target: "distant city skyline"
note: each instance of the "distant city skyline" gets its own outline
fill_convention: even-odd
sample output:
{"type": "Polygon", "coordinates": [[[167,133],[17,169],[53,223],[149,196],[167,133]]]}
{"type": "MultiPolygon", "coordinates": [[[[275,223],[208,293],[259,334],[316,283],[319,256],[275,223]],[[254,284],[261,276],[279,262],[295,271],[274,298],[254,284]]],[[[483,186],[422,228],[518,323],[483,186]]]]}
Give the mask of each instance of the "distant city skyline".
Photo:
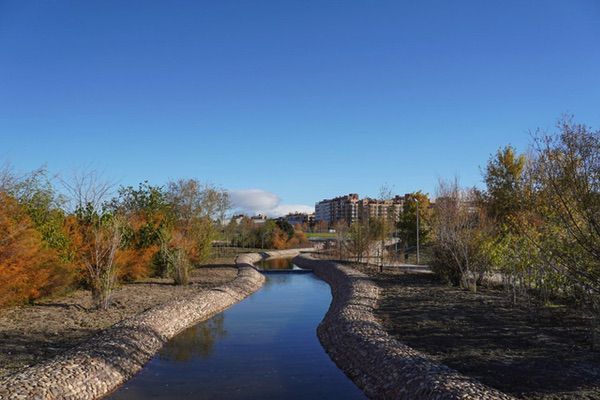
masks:
{"type": "Polygon", "coordinates": [[[96,169],[118,184],[133,185],[146,180],[159,186],[171,179],[193,178],[229,189],[239,209],[276,215],[293,211],[309,211],[317,201],[349,192],[374,197],[385,183],[399,194],[421,190],[433,196],[437,179],[459,176],[465,186],[481,185],[481,169],[497,148],[509,144],[524,152],[535,128],[551,130],[561,114],[573,114],[576,121],[600,128],[600,5],[597,1],[491,2],[470,1],[378,2],[152,2],[29,2],[0,0],[0,162],[11,162],[17,170],[28,171],[45,164],[52,173],[70,174],[72,170],[96,169]]]}

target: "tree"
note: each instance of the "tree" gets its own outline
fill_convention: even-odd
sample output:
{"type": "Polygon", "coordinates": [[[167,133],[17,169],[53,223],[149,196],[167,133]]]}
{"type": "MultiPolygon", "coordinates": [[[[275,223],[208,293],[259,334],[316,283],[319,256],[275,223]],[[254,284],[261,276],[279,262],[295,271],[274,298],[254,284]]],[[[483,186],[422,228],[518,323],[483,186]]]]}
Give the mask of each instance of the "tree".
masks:
{"type": "Polygon", "coordinates": [[[415,247],[417,243],[416,237],[417,233],[417,209],[419,214],[419,228],[418,232],[420,245],[427,244],[430,234],[431,207],[429,198],[427,194],[417,191],[406,195],[404,200],[403,207],[396,226],[397,230],[401,260],[404,259],[405,250],[409,247],[415,247]]]}
{"type": "Polygon", "coordinates": [[[294,227],[288,222],[284,219],[277,219],[276,224],[278,228],[287,234],[287,238],[288,240],[292,238],[294,234],[294,227]]]}
{"type": "Polygon", "coordinates": [[[210,254],[212,249],[212,243],[216,236],[217,230],[214,222],[224,215],[224,207],[228,206],[228,194],[210,185],[202,185],[195,179],[172,181],[167,185],[166,198],[171,211],[168,226],[164,228],[171,231],[161,234],[161,255],[160,259],[167,263],[167,270],[173,271],[175,282],[179,284],[186,284],[190,266],[205,260],[210,254]]]}
{"type": "Polygon", "coordinates": [[[348,248],[355,258],[356,262],[363,262],[366,256],[368,257],[369,252],[372,242],[372,236],[367,223],[356,221],[351,224],[348,231],[348,248]]]}
{"type": "Polygon", "coordinates": [[[584,125],[574,123],[570,117],[559,121],[557,134],[538,134],[535,140],[536,159],[534,164],[535,200],[541,211],[539,215],[544,224],[536,226],[539,235],[535,243],[542,249],[548,265],[570,282],[569,292],[593,302],[593,308],[598,308],[597,296],[600,292],[600,130],[595,131],[584,125]]]}
{"type": "Polygon", "coordinates": [[[505,283],[505,287],[510,289],[512,300],[516,304],[518,291],[525,293],[525,288],[531,289],[533,283],[539,290],[549,281],[538,272],[545,270],[539,256],[539,252],[526,237],[536,237],[533,230],[529,229],[529,222],[538,211],[537,207],[531,207],[531,202],[527,198],[531,191],[531,168],[532,164],[524,154],[518,154],[512,146],[507,146],[499,149],[488,161],[484,176],[486,184],[486,192],[478,194],[478,201],[487,211],[489,217],[494,223],[493,239],[484,250],[490,257],[492,268],[501,274],[505,283]]]}
{"type": "Polygon", "coordinates": [[[67,218],[66,224],[73,246],[74,260],[83,269],[87,283],[91,290],[93,299],[97,307],[101,309],[106,309],[110,306],[111,296],[117,284],[118,276],[118,268],[115,262],[117,252],[122,245],[124,222],[121,217],[111,212],[105,203],[110,195],[113,186],[110,182],[102,180],[98,173],[92,172],[74,175],[70,181],[63,181],[65,187],[70,194],[70,203],[74,210],[73,214],[67,218]]]}
{"type": "Polygon", "coordinates": [[[490,213],[493,218],[497,219],[500,223],[504,222],[518,211],[521,200],[521,194],[526,164],[526,158],[524,154],[518,155],[512,146],[507,146],[498,150],[495,156],[489,159],[484,177],[487,188],[487,202],[490,213]]]}
{"type": "Polygon", "coordinates": [[[110,305],[112,294],[117,285],[118,273],[118,268],[115,262],[117,252],[122,244],[123,232],[123,222],[119,217],[96,210],[91,205],[84,209],[79,209],[74,216],[70,216],[67,220],[67,225],[74,248],[76,262],[83,268],[87,282],[91,290],[93,299],[97,307],[101,309],[107,309],[110,305]]]}
{"type": "Polygon", "coordinates": [[[0,190],[15,200],[21,209],[27,213],[31,227],[41,235],[42,245],[53,253],[56,258],[52,264],[42,288],[39,288],[40,295],[56,294],[73,286],[77,277],[76,270],[73,265],[73,261],[70,240],[64,228],[65,220],[65,213],[63,209],[65,199],[57,193],[53,185],[52,180],[45,167],[41,167],[31,172],[18,175],[7,165],[0,173],[0,190]]]}
{"type": "Polygon", "coordinates": [[[384,185],[380,187],[378,200],[384,204],[385,210],[382,215],[375,217],[369,219],[370,236],[379,241],[378,249],[380,262],[379,261],[380,270],[382,273],[385,260],[386,239],[390,237],[395,223],[396,216],[392,199],[393,195],[392,190],[389,186],[384,185]]]}
{"type": "Polygon", "coordinates": [[[434,247],[432,268],[441,276],[451,282],[465,288],[476,289],[483,276],[489,269],[490,262],[489,253],[483,251],[491,236],[490,224],[485,214],[475,201],[474,190],[461,188],[456,179],[451,182],[440,181],[438,186],[435,210],[433,221],[434,247]]]}
{"type": "Polygon", "coordinates": [[[271,244],[270,248],[271,247],[275,249],[283,249],[287,248],[287,245],[288,237],[287,233],[279,228],[279,226],[276,226],[273,232],[273,234],[271,244]]]}
{"type": "Polygon", "coordinates": [[[69,239],[63,229],[65,217],[63,209],[66,200],[57,193],[45,167],[39,168],[29,173],[18,176],[6,167],[4,171],[0,172],[3,176],[0,180],[4,182],[0,189],[14,198],[26,211],[35,227],[40,233],[44,242],[47,246],[56,250],[59,256],[65,263],[69,263],[69,239]]]}
{"type": "Polygon", "coordinates": [[[321,220],[317,222],[316,222],[314,227],[314,231],[320,233],[327,232],[328,230],[328,225],[327,221],[321,220]]]}
{"type": "Polygon", "coordinates": [[[347,222],[342,219],[334,224],[334,227],[336,235],[336,254],[337,258],[341,260],[345,258],[349,230],[349,226],[347,222]]]}
{"type": "Polygon", "coordinates": [[[41,296],[50,294],[52,290],[52,277],[59,262],[56,252],[44,245],[41,234],[35,228],[25,209],[12,197],[6,193],[0,191],[0,279],[3,283],[0,287],[0,305],[16,304],[37,299],[41,296]]]}
{"type": "MultiPolygon", "coordinates": [[[[123,234],[123,242],[116,256],[116,263],[119,268],[119,278],[130,282],[150,275],[152,265],[160,248],[160,232],[168,223],[171,212],[170,207],[166,200],[166,196],[161,187],[149,185],[147,181],[139,184],[137,188],[131,186],[119,188],[117,197],[113,198],[107,206],[110,212],[121,217],[125,223],[123,234]]],[[[155,265],[155,272],[160,272],[160,265],[155,265]]]]}
{"type": "Polygon", "coordinates": [[[309,245],[309,241],[308,239],[302,230],[295,230],[293,237],[289,239],[285,246],[288,248],[294,248],[305,247],[309,245]]]}

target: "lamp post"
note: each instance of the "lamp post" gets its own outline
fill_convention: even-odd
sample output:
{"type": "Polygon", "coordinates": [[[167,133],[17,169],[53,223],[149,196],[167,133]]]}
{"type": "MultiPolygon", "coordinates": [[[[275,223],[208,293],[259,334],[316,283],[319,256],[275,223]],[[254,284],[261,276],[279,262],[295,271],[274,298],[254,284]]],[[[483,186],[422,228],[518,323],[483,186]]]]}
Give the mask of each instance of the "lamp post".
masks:
{"type": "Polygon", "coordinates": [[[416,231],[417,257],[417,265],[421,264],[420,263],[420,252],[419,233],[419,203],[418,199],[415,198],[416,206],[416,231]]]}

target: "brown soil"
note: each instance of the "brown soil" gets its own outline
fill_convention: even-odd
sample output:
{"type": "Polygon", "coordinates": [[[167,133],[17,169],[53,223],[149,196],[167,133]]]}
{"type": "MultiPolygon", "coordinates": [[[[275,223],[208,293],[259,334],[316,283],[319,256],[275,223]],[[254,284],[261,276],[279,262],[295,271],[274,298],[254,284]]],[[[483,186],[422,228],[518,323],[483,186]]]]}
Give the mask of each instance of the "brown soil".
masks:
{"type": "Polygon", "coordinates": [[[501,391],[524,399],[600,399],[600,350],[592,346],[592,325],[588,315],[565,306],[546,307],[523,304],[514,305],[503,291],[485,288],[475,293],[448,286],[440,282],[431,274],[405,274],[392,267],[379,274],[378,268],[354,266],[369,275],[383,290],[383,297],[377,313],[387,331],[404,343],[429,355],[434,359],[501,391]]]}
{"type": "Polygon", "coordinates": [[[172,280],[155,278],[123,286],[114,293],[112,306],[105,311],[94,309],[90,293],[82,290],[76,291],[65,297],[43,300],[31,306],[12,307],[0,310],[0,376],[52,357],[84,341],[100,330],[107,328],[124,319],[171,300],[182,298],[233,280],[237,275],[237,268],[226,265],[209,265],[195,269],[192,273],[192,284],[185,287],[172,285],[172,280]]]}

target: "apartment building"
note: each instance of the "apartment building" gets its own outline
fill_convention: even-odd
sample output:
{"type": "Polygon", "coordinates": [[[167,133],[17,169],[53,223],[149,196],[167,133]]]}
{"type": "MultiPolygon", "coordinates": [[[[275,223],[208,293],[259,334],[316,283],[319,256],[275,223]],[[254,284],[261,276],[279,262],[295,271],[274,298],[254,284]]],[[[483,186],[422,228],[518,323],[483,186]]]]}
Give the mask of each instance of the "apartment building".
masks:
{"type": "Polygon", "coordinates": [[[324,221],[332,225],[336,222],[341,220],[350,223],[360,220],[361,221],[371,218],[389,218],[397,221],[403,208],[405,196],[396,196],[392,199],[386,200],[380,200],[369,198],[359,199],[358,194],[351,194],[330,199],[325,199],[315,204],[315,222],[324,221]]]}
{"type": "Polygon", "coordinates": [[[303,224],[311,225],[314,223],[315,215],[316,214],[301,213],[297,212],[295,213],[290,213],[283,217],[287,222],[294,226],[298,224],[302,225],[303,224]]]}
{"type": "Polygon", "coordinates": [[[315,204],[315,222],[324,221],[332,225],[336,222],[342,220],[351,223],[358,219],[358,206],[359,198],[358,194],[351,193],[347,195],[336,197],[332,199],[325,199],[315,204]]]}
{"type": "Polygon", "coordinates": [[[373,199],[369,198],[361,199],[358,204],[359,215],[359,220],[364,221],[374,218],[384,218],[394,222],[398,220],[403,209],[405,198],[404,196],[396,196],[392,199],[386,200],[373,199]]]}

